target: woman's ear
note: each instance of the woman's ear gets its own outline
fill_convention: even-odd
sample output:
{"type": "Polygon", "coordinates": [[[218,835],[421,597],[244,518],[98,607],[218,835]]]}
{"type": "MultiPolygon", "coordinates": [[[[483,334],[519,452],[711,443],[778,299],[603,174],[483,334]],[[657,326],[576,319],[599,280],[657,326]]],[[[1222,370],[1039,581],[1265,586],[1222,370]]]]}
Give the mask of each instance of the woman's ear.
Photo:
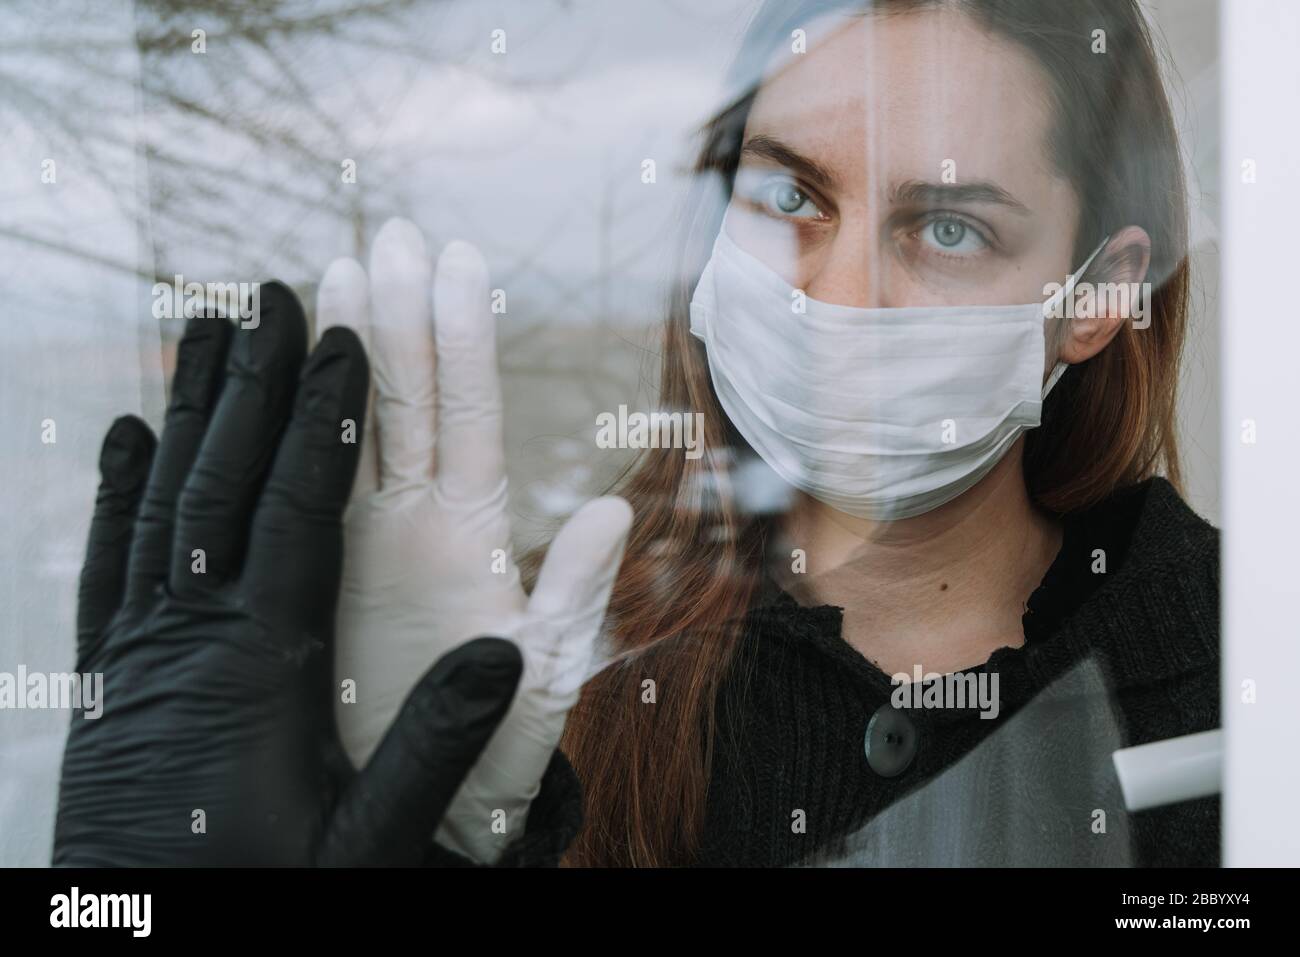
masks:
{"type": "Polygon", "coordinates": [[[1149,305],[1149,295],[1141,288],[1150,264],[1150,238],[1142,227],[1130,225],[1114,233],[1089,269],[1075,288],[1074,319],[1066,321],[1059,356],[1060,360],[1072,364],[1084,362],[1097,354],[1111,342],[1126,320],[1143,318],[1138,313],[1149,305]]]}

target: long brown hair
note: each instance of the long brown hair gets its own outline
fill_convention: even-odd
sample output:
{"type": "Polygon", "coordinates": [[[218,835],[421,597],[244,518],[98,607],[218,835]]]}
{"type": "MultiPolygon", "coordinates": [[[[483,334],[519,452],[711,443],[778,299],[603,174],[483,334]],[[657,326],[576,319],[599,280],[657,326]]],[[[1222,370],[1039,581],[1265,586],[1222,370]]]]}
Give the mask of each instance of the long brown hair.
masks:
{"type": "Polygon", "coordinates": [[[1088,505],[1162,470],[1177,486],[1180,477],[1175,433],[1176,379],[1184,332],[1188,286],[1185,188],[1176,132],[1150,35],[1135,0],[862,0],[768,0],[758,12],[742,45],[731,79],[736,94],[727,108],[705,124],[663,336],[661,406],[704,413],[704,435],[726,439],[710,443],[701,459],[647,452],[617,489],[634,507],[635,521],[606,622],[615,647],[626,656],[588,683],[568,722],[562,745],[583,780],[587,821],[565,862],[576,865],[689,865],[699,846],[717,726],[717,691],[731,664],[761,571],[769,519],[738,506],[731,469],[750,450],[725,417],[714,394],[702,345],[689,334],[689,301],[719,227],[739,160],[743,132],[765,62],[795,29],[828,12],[894,13],[942,7],[964,11],[985,27],[1028,49],[1050,78],[1058,122],[1051,141],[1052,159],[1077,190],[1083,212],[1074,243],[1077,262],[1104,236],[1134,222],[1151,237],[1149,328],[1124,327],[1108,347],[1063,378],[1044,406],[1042,426],[1027,434],[1023,469],[1030,495],[1042,507],[1060,514],[1088,505]],[[1106,54],[1093,53],[1096,29],[1104,31],[1106,54]]]}

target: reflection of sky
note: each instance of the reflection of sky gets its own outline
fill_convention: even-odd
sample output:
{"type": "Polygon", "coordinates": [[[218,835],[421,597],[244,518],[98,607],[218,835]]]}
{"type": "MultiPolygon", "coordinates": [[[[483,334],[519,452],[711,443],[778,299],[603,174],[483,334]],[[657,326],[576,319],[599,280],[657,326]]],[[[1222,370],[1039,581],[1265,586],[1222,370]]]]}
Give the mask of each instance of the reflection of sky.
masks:
{"type": "MultiPolygon", "coordinates": [[[[449,62],[440,66],[360,51],[330,42],[300,61],[307,75],[319,75],[318,108],[343,124],[335,152],[321,159],[336,181],[341,157],[358,159],[358,191],[380,187],[365,228],[372,233],[384,215],[398,211],[420,223],[436,246],[456,235],[478,243],[520,296],[536,293],[570,302],[548,319],[594,308],[582,287],[594,280],[603,253],[615,257],[639,244],[650,248],[625,262],[611,294],[660,279],[662,243],[645,244],[646,235],[659,233],[673,212],[672,199],[682,180],[671,172],[687,154],[683,129],[706,114],[718,69],[716,30],[683,29],[683,17],[658,4],[606,5],[585,5],[557,18],[551,3],[499,4],[494,11],[461,5],[425,7],[406,39],[414,46],[441,46],[449,62]],[[661,181],[653,187],[640,183],[640,161],[648,156],[657,159],[661,181]],[[490,53],[491,31],[506,29],[507,54],[490,53]]],[[[298,208],[265,216],[270,231],[307,246],[306,258],[321,264],[352,245],[352,224],[315,216],[298,208]]],[[[637,305],[605,300],[615,313],[637,305]]]]}
{"type": "MultiPolygon", "coordinates": [[[[400,212],[422,225],[435,248],[456,235],[478,243],[521,314],[519,322],[644,320],[658,313],[694,129],[717,104],[722,76],[755,0],[625,3],[518,0],[488,4],[424,0],[391,19],[346,19],[338,30],[265,34],[265,48],[219,35],[220,23],[203,14],[158,25],[136,10],[143,33],[209,28],[207,54],[147,52],[138,68],[129,41],[136,27],[130,3],[103,4],[74,21],[34,2],[15,20],[38,38],[7,59],[6,73],[24,76],[42,99],[14,99],[6,115],[5,183],[4,218],[22,224],[21,231],[126,266],[221,280],[279,278],[309,286],[336,254],[357,254],[385,217],[400,212]],[[59,190],[23,190],[43,157],[55,156],[61,172],[59,190]],[[145,232],[123,232],[137,192],[148,195],[151,212],[145,232]],[[358,162],[358,184],[339,181],[343,158],[358,162]],[[641,162],[656,160],[659,183],[641,183],[641,162]],[[41,121],[52,112],[82,134],[78,137],[41,121]],[[506,31],[507,54],[491,53],[493,30],[506,31]],[[133,164],[130,146],[156,154],[147,164],[133,164]]],[[[1194,131],[1216,109],[1212,32],[1187,27],[1198,18],[1165,16],[1167,2],[1149,4],[1184,57],[1175,109],[1194,131]]],[[[1218,208],[1202,208],[1203,186],[1216,182],[1213,138],[1188,137],[1196,240],[1213,239],[1218,208]]],[[[4,276],[22,271],[33,251],[2,241],[4,276]]],[[[346,11],[352,4],[337,0],[315,9],[346,11]]]]}
{"type": "MultiPolygon", "coordinates": [[[[30,111],[12,112],[6,182],[30,182],[21,174],[49,154],[59,161],[61,204],[50,204],[48,191],[7,197],[6,210],[35,234],[124,265],[217,279],[283,278],[297,285],[310,284],[336,254],[357,254],[358,217],[363,243],[391,213],[405,214],[423,227],[435,248],[456,235],[482,245],[497,277],[521,309],[534,302],[548,320],[647,317],[659,307],[671,223],[690,156],[690,132],[712,107],[722,71],[751,5],[750,0],[638,4],[514,2],[485,5],[429,0],[388,21],[355,20],[333,33],[268,34],[265,51],[221,36],[210,22],[207,53],[145,53],[140,110],[124,109],[133,95],[130,5],[82,24],[84,42],[69,38],[66,19],[33,12],[22,21],[39,39],[15,66],[31,76],[48,75],[53,106],[86,128],[113,127],[111,138],[155,151],[150,163],[133,169],[129,150],[107,146],[108,135],[79,143],[35,131],[30,111]],[[153,216],[139,240],[122,230],[136,187],[148,191],[153,216]],[[108,153],[124,168],[104,173],[110,188],[86,181],[84,165],[102,165],[108,153]],[[345,186],[339,178],[344,157],[357,160],[358,183],[345,186]],[[656,160],[658,184],[641,183],[641,161],[656,160]],[[506,55],[491,53],[492,31],[506,30],[506,55]],[[618,282],[598,283],[596,277],[617,267],[618,282]]],[[[207,21],[200,15],[166,28],[181,35],[207,21]]]]}

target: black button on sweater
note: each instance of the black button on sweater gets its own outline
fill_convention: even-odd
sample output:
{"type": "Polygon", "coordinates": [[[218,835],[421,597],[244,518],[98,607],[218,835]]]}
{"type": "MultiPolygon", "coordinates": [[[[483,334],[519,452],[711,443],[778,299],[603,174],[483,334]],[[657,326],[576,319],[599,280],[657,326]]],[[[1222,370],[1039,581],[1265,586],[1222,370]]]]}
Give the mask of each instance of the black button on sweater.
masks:
{"type": "Polygon", "coordinates": [[[1048,865],[1218,866],[1220,836],[1218,796],[1132,813],[1125,811],[1110,757],[1114,749],[1219,727],[1219,572],[1217,531],[1189,509],[1165,480],[1156,478],[1118,493],[1097,507],[1066,517],[1062,549],[1027,605],[1023,647],[998,649],[983,666],[958,673],[970,689],[997,687],[997,717],[983,718],[979,707],[933,709],[914,699],[905,712],[916,730],[915,752],[903,772],[888,778],[873,770],[863,747],[868,721],[895,691],[889,678],[841,638],[841,608],[801,606],[770,583],[750,614],[745,642],[723,690],[700,864],[713,866],[856,865],[1048,865]]]}

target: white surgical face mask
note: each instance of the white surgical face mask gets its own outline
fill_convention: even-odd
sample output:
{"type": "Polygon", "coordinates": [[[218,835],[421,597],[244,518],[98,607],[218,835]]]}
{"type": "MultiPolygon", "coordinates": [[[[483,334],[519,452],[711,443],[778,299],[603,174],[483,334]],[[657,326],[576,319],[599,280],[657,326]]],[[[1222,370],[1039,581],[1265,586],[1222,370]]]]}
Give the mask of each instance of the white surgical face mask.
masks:
{"type": "Polygon", "coordinates": [[[837,510],[871,520],[895,520],[919,515],[947,503],[977,483],[1000,460],[1021,433],[1040,424],[1041,403],[1067,366],[1059,361],[1044,384],[1045,324],[1105,244],[1105,239],[1049,302],[1007,306],[861,308],[836,305],[807,298],[729,238],[725,220],[691,303],[691,332],[705,342],[713,384],[725,413],[752,447],[782,479],[837,510]]]}

